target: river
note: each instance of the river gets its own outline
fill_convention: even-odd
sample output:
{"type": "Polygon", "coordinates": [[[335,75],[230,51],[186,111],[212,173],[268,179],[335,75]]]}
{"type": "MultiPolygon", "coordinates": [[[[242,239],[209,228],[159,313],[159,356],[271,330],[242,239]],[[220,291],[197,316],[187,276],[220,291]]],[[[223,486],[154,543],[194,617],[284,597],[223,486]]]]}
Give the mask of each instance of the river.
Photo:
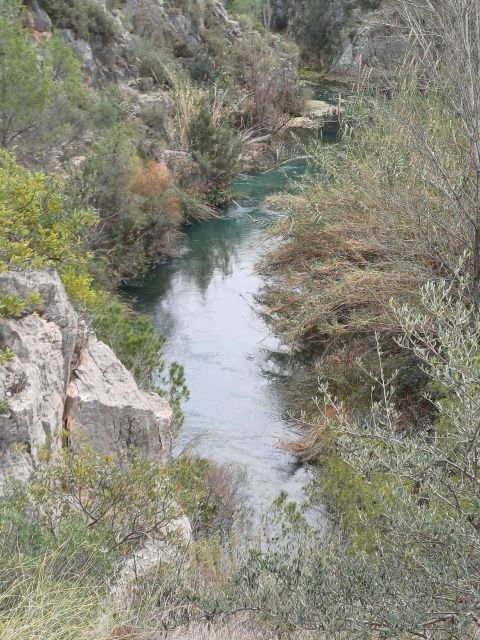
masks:
{"type": "Polygon", "coordinates": [[[233,186],[233,199],[220,218],[188,227],[180,256],[153,270],[135,292],[137,308],[151,317],[156,326],[167,338],[166,356],[183,364],[191,397],[184,407],[185,419],[183,438],[199,438],[195,448],[199,454],[222,463],[242,465],[248,471],[251,501],[254,507],[265,507],[283,490],[294,498],[298,497],[305,482],[305,471],[277,444],[280,438],[291,435],[291,426],[283,413],[275,362],[270,353],[281,347],[255,309],[255,298],[264,284],[254,268],[266,246],[264,227],[281,214],[267,209],[263,202],[267,195],[285,188],[289,181],[298,179],[305,170],[305,161],[293,160],[287,164],[265,173],[239,178],[233,186]]]}

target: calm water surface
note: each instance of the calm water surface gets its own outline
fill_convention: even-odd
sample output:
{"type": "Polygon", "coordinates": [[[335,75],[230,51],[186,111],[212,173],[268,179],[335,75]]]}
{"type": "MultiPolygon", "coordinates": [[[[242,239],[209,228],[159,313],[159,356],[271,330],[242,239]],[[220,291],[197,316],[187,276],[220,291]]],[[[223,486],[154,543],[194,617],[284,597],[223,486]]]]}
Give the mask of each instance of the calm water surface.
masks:
{"type": "Polygon", "coordinates": [[[167,336],[167,359],[178,361],[184,365],[191,398],[185,405],[184,437],[202,436],[196,448],[200,454],[216,461],[243,465],[249,473],[252,504],[258,507],[265,506],[284,489],[293,497],[298,497],[305,480],[305,471],[297,467],[287,453],[278,448],[278,439],[290,435],[290,426],[283,415],[278,389],[277,369],[271,353],[281,346],[255,311],[255,296],[262,287],[263,281],[255,272],[255,266],[266,247],[264,227],[281,214],[267,209],[263,203],[266,196],[285,187],[288,181],[299,177],[306,170],[301,161],[292,161],[287,165],[269,172],[239,179],[234,186],[234,199],[221,218],[187,228],[182,255],[151,272],[142,285],[134,291],[139,309],[150,316],[159,330],[167,336]]]}
{"type": "Polygon", "coordinates": [[[282,488],[296,497],[304,481],[303,471],[297,468],[289,456],[277,447],[279,438],[288,434],[289,426],[283,417],[274,376],[277,368],[269,356],[279,345],[255,310],[254,297],[262,287],[263,281],[255,272],[255,266],[265,246],[264,226],[279,214],[267,210],[262,204],[266,195],[284,187],[287,181],[303,171],[302,166],[294,162],[268,173],[240,179],[234,186],[234,202],[226,209],[222,218],[187,228],[182,255],[152,271],[140,288],[135,290],[138,308],[150,316],[159,330],[167,336],[167,359],[178,361],[184,365],[191,396],[185,407],[184,436],[203,435],[196,447],[200,454],[217,461],[244,465],[248,471],[253,505],[263,505],[275,498],[282,488]]]}

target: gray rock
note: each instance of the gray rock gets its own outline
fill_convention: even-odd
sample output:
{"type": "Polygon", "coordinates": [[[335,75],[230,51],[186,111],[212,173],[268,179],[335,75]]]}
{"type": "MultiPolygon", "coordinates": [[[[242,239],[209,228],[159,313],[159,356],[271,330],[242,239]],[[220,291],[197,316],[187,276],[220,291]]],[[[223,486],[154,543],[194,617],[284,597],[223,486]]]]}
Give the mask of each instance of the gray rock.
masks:
{"type": "Polygon", "coordinates": [[[144,36],[150,37],[158,46],[172,49],[176,55],[186,57],[197,54],[202,44],[198,31],[193,24],[191,16],[183,13],[174,3],[167,0],[153,0],[147,4],[139,0],[127,0],[123,9],[126,16],[133,26],[135,33],[144,36]]]}
{"type": "Polygon", "coordinates": [[[93,53],[92,47],[88,41],[81,39],[76,39],[71,45],[74,52],[80,62],[83,72],[90,77],[94,79],[97,71],[97,67],[93,53]]]}
{"type": "Polygon", "coordinates": [[[75,41],[75,32],[71,29],[59,29],[59,32],[62,38],[66,44],[72,45],[75,41]]]}
{"type": "MultiPolygon", "coordinates": [[[[346,46],[346,40],[348,31],[358,26],[359,18],[366,13],[364,0],[323,0],[320,4],[319,0],[264,0],[265,16],[273,30],[282,31],[289,37],[295,40],[307,54],[312,54],[328,64],[332,62],[346,46]]],[[[370,8],[377,8],[382,0],[370,0],[369,4],[370,8]]]]}
{"type": "Polygon", "coordinates": [[[24,478],[33,467],[40,447],[47,444],[52,450],[60,445],[65,398],[78,334],[78,322],[57,273],[43,272],[17,273],[8,272],[0,274],[0,298],[13,293],[24,300],[33,292],[39,293],[44,299],[36,314],[31,314],[19,319],[0,318],[0,347],[10,347],[15,352],[15,360],[0,367],[0,398],[8,403],[8,408],[0,418],[0,465],[2,478],[11,473],[16,477],[24,478]]]}
{"type": "Polygon", "coordinates": [[[52,29],[52,23],[50,18],[46,12],[38,4],[37,0],[34,0],[27,4],[24,15],[24,23],[26,27],[40,33],[51,33],[52,29]]]}
{"type": "Polygon", "coordinates": [[[63,445],[62,438],[65,426],[81,433],[97,448],[104,453],[113,455],[127,446],[137,447],[142,454],[163,463],[167,463],[170,452],[170,430],[171,410],[167,403],[156,394],[141,391],[132,376],[108,347],[91,335],[87,336],[85,328],[70,304],[59,277],[54,271],[0,273],[0,298],[12,294],[26,300],[31,293],[40,294],[42,301],[32,314],[31,309],[20,318],[0,318],[0,348],[10,347],[16,355],[13,361],[0,365],[0,398],[2,402],[0,417],[0,491],[7,476],[11,475],[20,479],[27,479],[36,463],[40,447],[45,446],[52,452],[63,445]]]}
{"type": "Polygon", "coordinates": [[[154,393],[148,393],[140,390],[131,374],[118,359],[109,347],[90,335],[80,357],[80,361],[74,371],[68,390],[65,414],[65,423],[68,430],[82,435],[98,450],[106,454],[114,454],[133,446],[146,457],[165,463],[169,460],[171,440],[169,429],[172,413],[167,402],[154,393]]]}
{"type": "Polygon", "coordinates": [[[390,25],[393,21],[393,16],[380,11],[372,13],[365,17],[362,26],[352,33],[340,54],[334,62],[325,79],[333,81],[350,82],[360,82],[368,78],[387,83],[394,70],[403,60],[407,52],[406,41],[395,32],[390,25]]]}
{"type": "Polygon", "coordinates": [[[238,23],[230,19],[221,0],[212,0],[203,11],[191,12],[183,7],[179,0],[151,0],[147,4],[142,0],[126,0],[123,11],[137,34],[151,38],[158,46],[171,49],[176,56],[183,58],[191,58],[196,56],[201,49],[203,41],[202,36],[204,29],[213,26],[219,25],[223,28],[226,38],[231,41],[242,35],[238,23]]]}

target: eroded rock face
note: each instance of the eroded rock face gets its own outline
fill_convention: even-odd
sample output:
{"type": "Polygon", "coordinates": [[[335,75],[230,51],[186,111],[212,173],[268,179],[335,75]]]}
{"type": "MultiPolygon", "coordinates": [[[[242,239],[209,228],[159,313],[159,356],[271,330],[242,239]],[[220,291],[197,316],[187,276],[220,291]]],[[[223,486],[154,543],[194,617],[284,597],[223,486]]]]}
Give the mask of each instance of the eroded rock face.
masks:
{"type": "Polygon", "coordinates": [[[52,23],[48,15],[38,4],[37,0],[33,0],[25,10],[24,17],[24,21],[25,27],[38,35],[38,37],[47,37],[51,34],[52,28],[52,23]]]}
{"type": "Polygon", "coordinates": [[[65,399],[78,332],[78,321],[57,274],[44,271],[28,273],[0,273],[0,298],[11,294],[26,300],[32,292],[39,293],[43,300],[36,314],[29,314],[17,319],[0,318],[0,348],[11,348],[15,354],[14,360],[0,368],[0,395],[5,405],[0,420],[0,486],[9,472],[22,479],[28,476],[35,463],[39,447],[46,444],[52,448],[59,446],[58,438],[61,433],[65,399]]]}
{"type": "MultiPolygon", "coordinates": [[[[232,42],[242,34],[239,24],[229,18],[222,0],[126,0],[113,6],[105,0],[92,0],[104,14],[112,29],[113,37],[107,42],[99,35],[93,35],[87,40],[67,27],[58,29],[65,42],[70,45],[81,64],[86,81],[93,86],[102,86],[111,82],[127,84],[134,83],[139,78],[138,60],[132,38],[132,34],[151,39],[158,47],[166,48],[183,61],[189,68],[193,66],[201,51],[211,30],[222,31],[227,41],[232,42]]],[[[48,14],[41,7],[38,0],[26,0],[24,23],[29,29],[34,39],[39,40],[52,34],[52,21],[48,14]]]]}
{"type": "Polygon", "coordinates": [[[157,395],[141,391],[132,376],[108,346],[97,340],[93,334],[88,335],[84,326],[71,306],[59,277],[55,272],[40,271],[36,272],[8,272],[0,274],[0,299],[12,294],[26,301],[33,293],[41,295],[41,303],[35,302],[34,313],[30,307],[20,318],[0,318],[0,348],[13,350],[15,359],[0,366],[0,398],[2,402],[0,421],[0,491],[6,476],[11,475],[19,479],[27,479],[36,463],[40,447],[45,445],[53,452],[61,446],[64,427],[80,432],[97,450],[114,455],[123,448],[134,446],[145,456],[163,463],[167,462],[170,451],[170,427],[171,411],[167,403],[157,395]]]}
{"type": "Polygon", "coordinates": [[[296,0],[264,0],[265,17],[273,30],[281,31],[296,41],[305,53],[317,56],[329,70],[324,79],[349,83],[362,81],[369,77],[376,79],[387,77],[396,65],[403,60],[405,53],[405,46],[402,40],[394,35],[394,31],[389,25],[395,21],[394,6],[386,0],[296,0]]]}
{"type": "Polygon", "coordinates": [[[90,335],[73,372],[68,389],[65,413],[67,430],[83,435],[96,449],[105,454],[115,454],[128,447],[133,447],[146,457],[166,463],[170,453],[170,440],[169,429],[172,412],[166,401],[154,393],[147,393],[139,389],[132,375],[122,364],[108,346],[97,340],[94,335],[90,335]]]}
{"type": "Polygon", "coordinates": [[[366,16],[362,25],[350,35],[341,52],[334,62],[331,69],[325,77],[328,80],[346,82],[361,82],[368,78],[376,80],[382,79],[387,82],[392,72],[403,60],[407,52],[405,40],[397,35],[393,27],[395,16],[393,12],[375,12],[366,16]]]}
{"type": "Polygon", "coordinates": [[[225,36],[231,40],[240,35],[238,23],[230,20],[221,0],[212,0],[208,3],[192,2],[181,2],[177,0],[152,0],[146,4],[143,0],[127,0],[123,8],[124,13],[131,23],[136,33],[140,35],[150,37],[158,46],[167,48],[172,50],[176,56],[184,58],[192,58],[198,53],[202,45],[202,32],[212,26],[219,25],[224,29],[225,36]]]}

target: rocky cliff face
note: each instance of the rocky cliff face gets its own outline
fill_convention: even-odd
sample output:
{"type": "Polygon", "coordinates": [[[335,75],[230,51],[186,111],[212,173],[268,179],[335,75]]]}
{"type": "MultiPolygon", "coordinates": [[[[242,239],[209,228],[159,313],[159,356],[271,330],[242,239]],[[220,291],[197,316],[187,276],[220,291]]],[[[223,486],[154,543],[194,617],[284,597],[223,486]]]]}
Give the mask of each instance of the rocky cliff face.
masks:
{"type": "Polygon", "coordinates": [[[381,0],[264,0],[267,7],[266,14],[272,29],[285,32],[288,36],[296,40],[307,53],[325,56],[327,62],[332,60],[340,49],[349,29],[354,28],[359,17],[374,9],[378,8],[381,0]]]}
{"type": "Polygon", "coordinates": [[[395,18],[394,13],[380,11],[371,13],[364,17],[363,22],[344,39],[340,53],[336,56],[330,69],[325,77],[327,80],[353,83],[363,81],[368,78],[388,82],[389,77],[395,66],[402,62],[406,53],[405,41],[396,34],[393,25],[395,18]]]}
{"type": "Polygon", "coordinates": [[[42,296],[34,311],[15,318],[0,318],[0,349],[11,349],[15,357],[0,367],[0,397],[2,401],[2,412],[0,416],[0,489],[8,474],[20,479],[28,478],[37,461],[39,449],[46,445],[52,452],[61,447],[72,432],[80,434],[100,451],[114,455],[124,447],[135,446],[144,456],[166,463],[170,452],[170,432],[171,408],[159,396],[141,391],[133,378],[110,349],[86,329],[71,306],[58,275],[50,271],[27,272],[9,272],[0,274],[0,299],[14,295],[26,301],[33,293],[42,296]]]}
{"type": "Polygon", "coordinates": [[[395,20],[395,15],[387,0],[265,0],[265,4],[268,9],[266,13],[272,29],[281,31],[298,42],[306,55],[318,56],[328,72],[325,79],[344,82],[357,82],[372,74],[386,75],[394,65],[404,58],[404,45],[394,34],[388,24],[395,20]]]}
{"type": "MultiPolygon", "coordinates": [[[[63,38],[72,48],[81,62],[85,75],[93,85],[101,85],[110,82],[133,82],[141,76],[132,41],[132,35],[150,38],[157,46],[170,50],[177,57],[187,62],[195,59],[205,42],[205,37],[212,31],[219,31],[230,42],[241,35],[239,24],[229,19],[222,0],[126,0],[121,3],[113,3],[108,0],[89,0],[103,13],[109,32],[108,41],[99,33],[83,34],[78,32],[68,20],[61,19],[55,24],[63,38]]],[[[51,36],[54,21],[48,13],[50,4],[49,0],[30,0],[25,11],[25,25],[37,39],[51,36]]]]}

